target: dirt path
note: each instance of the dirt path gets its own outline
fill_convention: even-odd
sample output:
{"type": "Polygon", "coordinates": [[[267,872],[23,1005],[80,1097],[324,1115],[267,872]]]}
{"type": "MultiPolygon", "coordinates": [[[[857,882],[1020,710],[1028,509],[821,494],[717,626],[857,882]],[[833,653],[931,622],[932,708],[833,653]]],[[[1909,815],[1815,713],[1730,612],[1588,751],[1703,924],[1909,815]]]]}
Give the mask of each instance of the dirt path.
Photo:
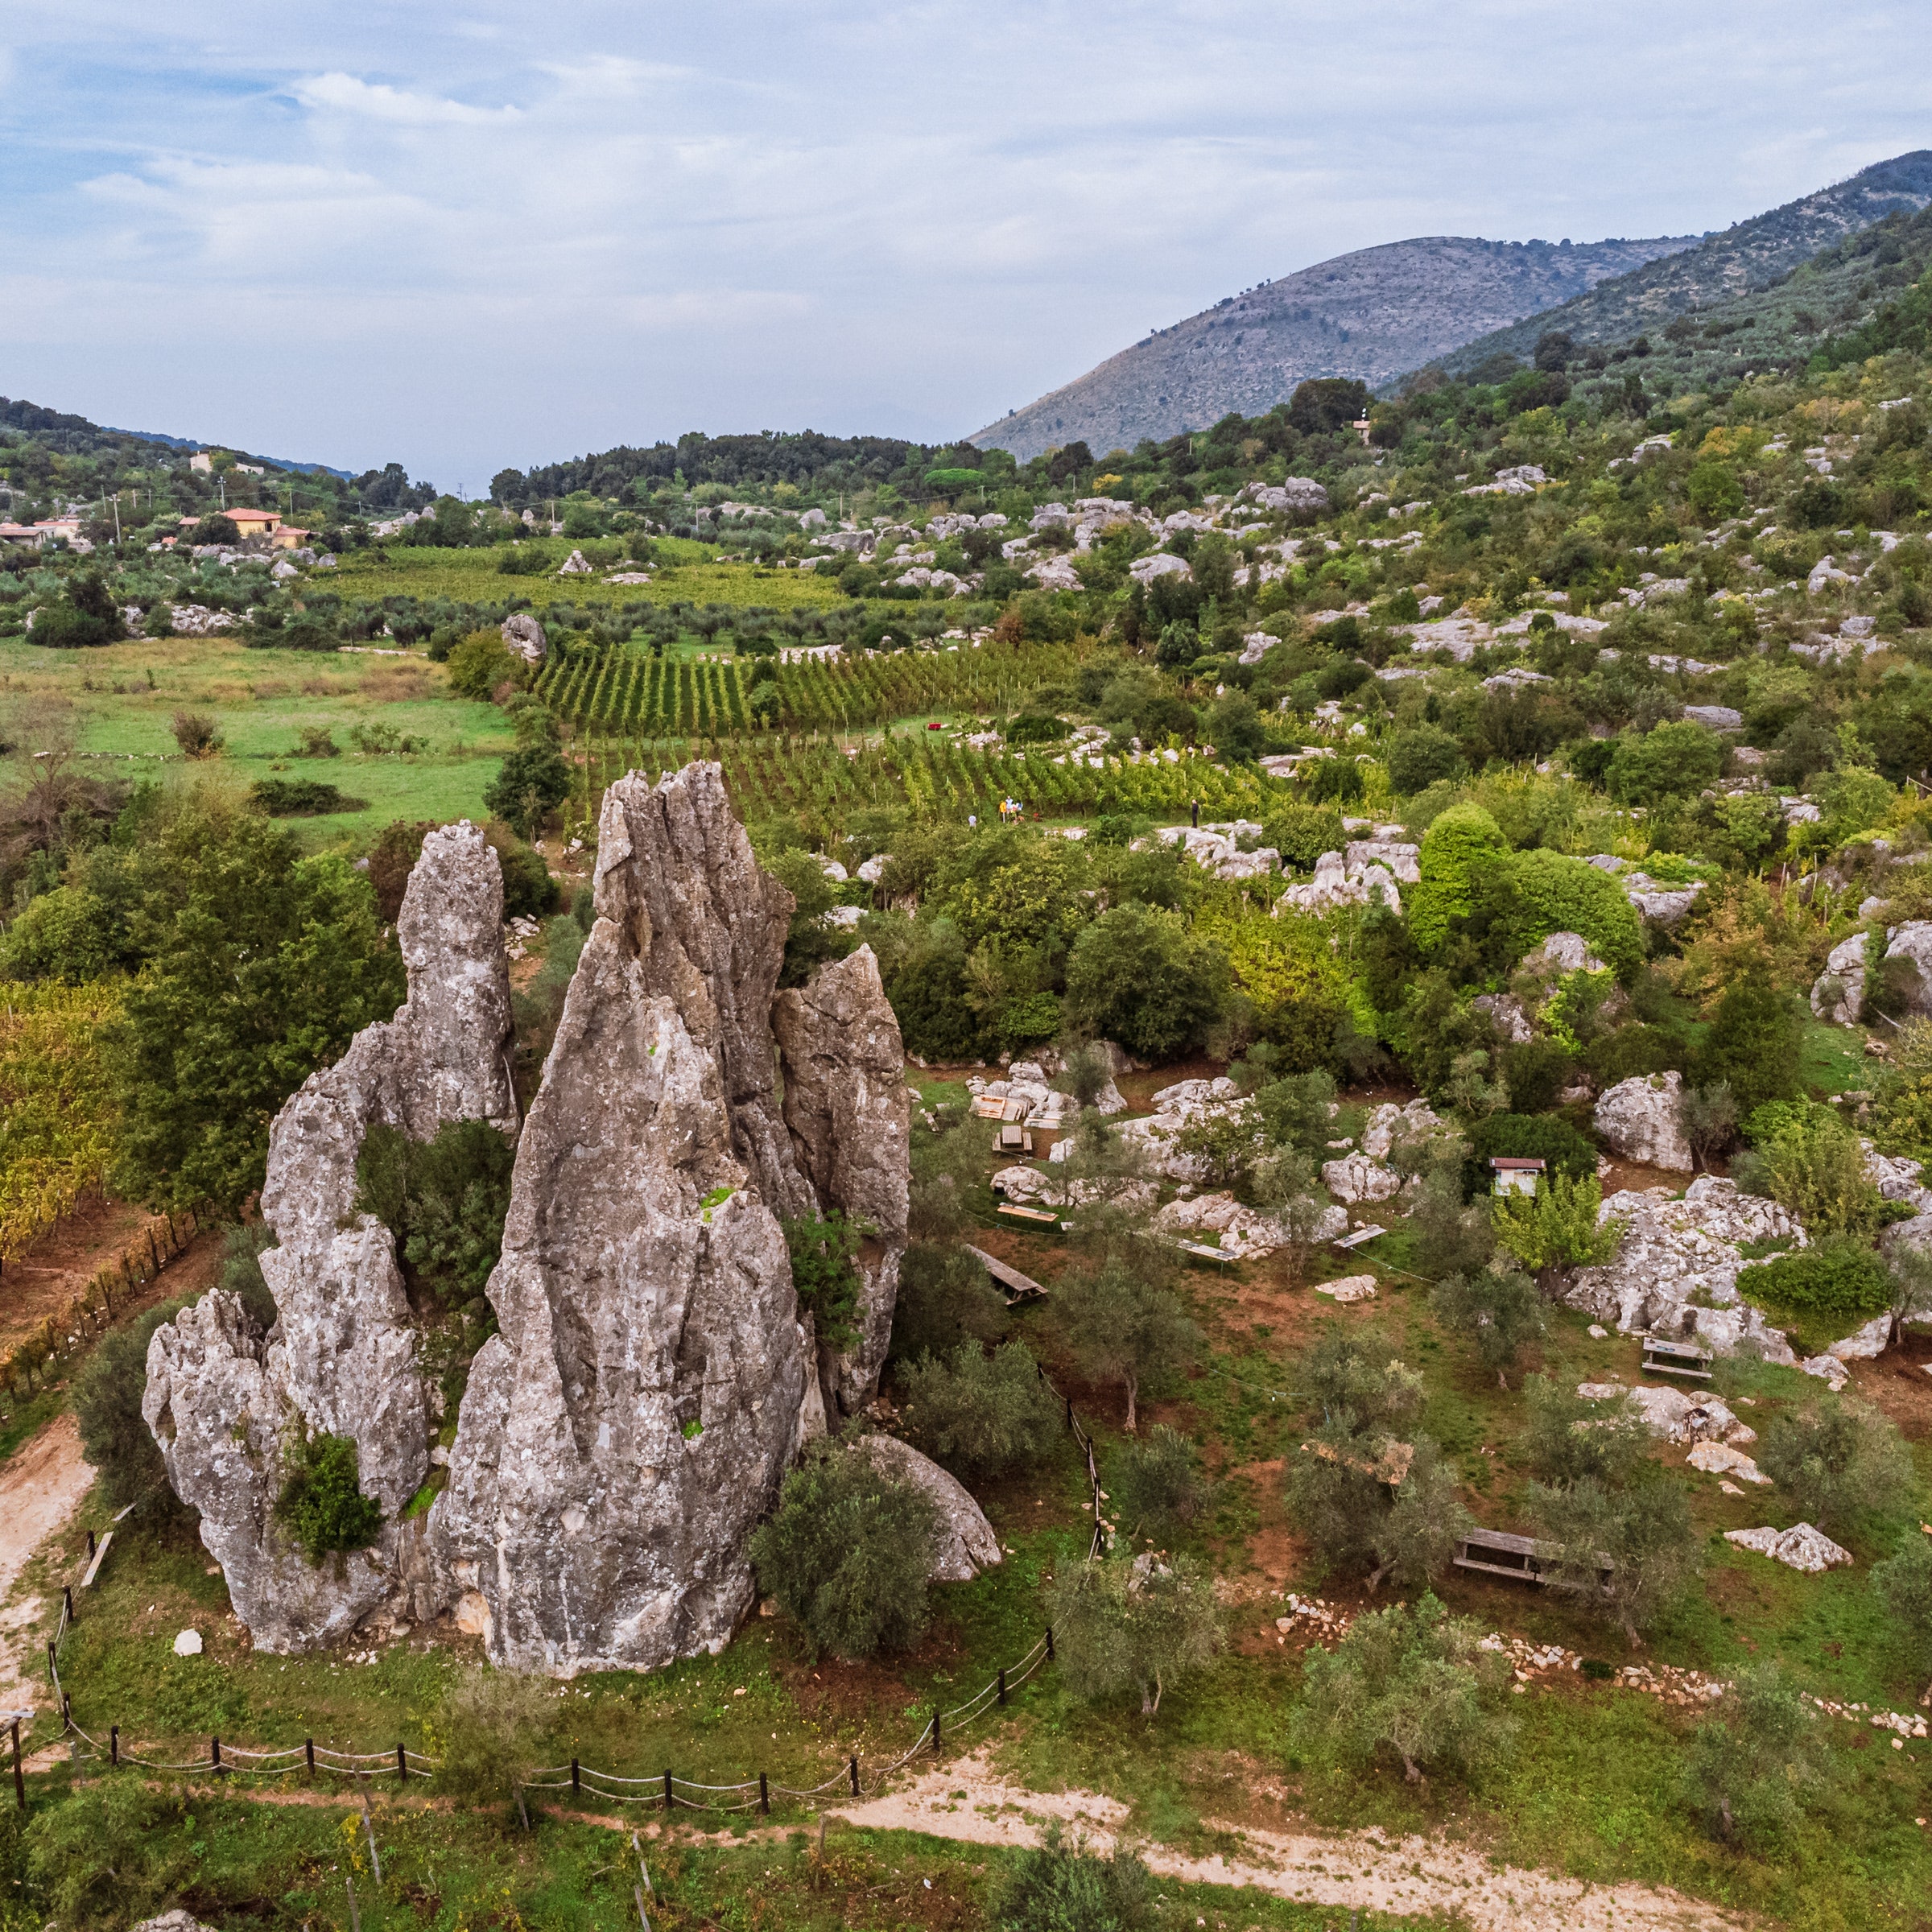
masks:
{"type": "Polygon", "coordinates": [[[69,1521],[94,1480],[94,1472],[83,1459],[77,1430],[72,1412],[63,1412],[0,1467],[0,1692],[10,1703],[23,1701],[23,1686],[11,1653],[14,1633],[40,1616],[42,1606],[36,1600],[14,1605],[6,1602],[39,1546],[69,1521]]]}
{"type": "MultiPolygon", "coordinates": [[[[1243,1848],[1237,1856],[1196,1859],[1158,1845],[1137,1847],[1154,1874],[1184,1882],[1253,1887],[1298,1902],[1389,1913],[1459,1912],[1477,1932],[1739,1932],[1749,1921],[1669,1891],[1630,1883],[1604,1888],[1546,1872],[1496,1866],[1479,1852],[1438,1839],[1381,1835],[1276,1832],[1208,1822],[1209,1829],[1229,1834],[1243,1848]]],[[[925,1775],[910,1787],[834,1813],[852,1825],[908,1830],[971,1843],[1013,1846],[1036,1845],[1047,1821],[1059,1819],[1102,1850],[1110,1847],[1128,1813],[1119,1802],[1089,1791],[1038,1794],[1004,1785],[979,1753],[925,1775]]]]}

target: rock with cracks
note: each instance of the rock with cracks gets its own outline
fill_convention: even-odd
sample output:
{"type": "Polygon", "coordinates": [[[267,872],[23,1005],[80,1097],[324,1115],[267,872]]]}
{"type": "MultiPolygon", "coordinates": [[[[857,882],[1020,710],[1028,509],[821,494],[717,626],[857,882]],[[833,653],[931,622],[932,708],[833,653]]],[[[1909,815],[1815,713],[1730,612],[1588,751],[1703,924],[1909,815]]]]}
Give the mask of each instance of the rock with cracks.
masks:
{"type": "Polygon", "coordinates": [[[895,1438],[873,1434],[861,1439],[855,1447],[885,1474],[912,1484],[934,1505],[940,1520],[940,1534],[929,1580],[942,1582],[966,1582],[1001,1561],[1001,1550],[996,1534],[971,1493],[945,1470],[908,1444],[895,1438]]]}
{"type": "Polygon", "coordinates": [[[784,1076],[783,1113],[795,1155],[824,1212],[836,1212],[866,1228],[857,1258],[861,1284],[855,1341],[843,1353],[826,1355],[819,1369],[828,1403],[850,1415],[873,1396],[890,1337],[900,1260],[906,1247],[909,1199],[910,1109],[900,1031],[870,948],[863,946],[848,957],[824,966],[806,987],[778,993],[770,1015],[784,1076]]]}
{"type": "Polygon", "coordinates": [[[393,1019],[364,1029],[335,1065],[312,1075],[283,1108],[271,1129],[262,1209],[278,1241],[262,1260],[279,1319],[265,1336],[235,1297],[217,1290],[154,1335],[142,1409],[177,1494],[199,1512],[201,1539],[223,1568],[233,1606],[259,1650],[298,1651],[345,1634],[385,1600],[400,1595],[419,1616],[435,1599],[418,1520],[398,1520],[427,1476],[441,1397],[419,1364],[416,1329],[388,1228],[355,1208],[357,1158],[369,1127],[379,1123],[426,1141],[451,1121],[481,1119],[510,1134],[518,1125],[509,1066],[510,992],[502,941],[502,886],[499,861],[478,829],[466,822],[430,833],[407,886],[398,927],[411,990],[393,1019]],[[288,1439],[303,1430],[346,1437],[356,1443],[361,1492],[381,1505],[383,1525],[373,1547],[312,1565],[275,1521],[288,1439]]]}
{"type": "Polygon", "coordinates": [[[1690,1172],[1694,1166],[1692,1152],[1679,1119],[1682,1074],[1674,1071],[1631,1077],[1608,1088],[1596,1103],[1592,1121],[1599,1135],[1609,1147],[1628,1160],[1670,1170],[1690,1172]]]}
{"type": "Polygon", "coordinates": [[[795,1451],[817,1384],[807,1364],[782,1221],[818,1207],[779,1105],[770,1016],[793,900],[756,862],[715,764],[696,764],[651,785],[634,773],[609,789],[600,825],[593,926],[576,970],[519,1149],[501,1260],[489,1288],[501,1327],[473,1363],[446,1491],[433,1512],[436,1545],[462,1594],[458,1612],[499,1663],[568,1676],[588,1668],[646,1668],[724,1645],[754,1598],[745,1546],[795,1451]]]}

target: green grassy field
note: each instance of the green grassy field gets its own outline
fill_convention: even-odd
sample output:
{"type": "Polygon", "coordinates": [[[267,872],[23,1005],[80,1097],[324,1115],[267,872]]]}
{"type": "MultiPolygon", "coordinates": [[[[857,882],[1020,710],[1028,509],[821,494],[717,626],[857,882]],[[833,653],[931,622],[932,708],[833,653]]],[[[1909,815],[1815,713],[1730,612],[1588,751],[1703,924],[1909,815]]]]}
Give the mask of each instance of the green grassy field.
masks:
{"type": "Polygon", "coordinates": [[[651,540],[663,562],[647,584],[606,584],[601,573],[584,576],[524,576],[504,574],[497,569],[498,550],[446,550],[392,546],[344,555],[327,585],[346,598],[407,596],[497,603],[511,597],[525,597],[539,607],[551,601],[615,606],[629,602],[763,605],[784,610],[798,605],[832,606],[845,601],[834,581],[814,572],[771,569],[750,564],[717,563],[712,547],[674,539],[651,540]]]}

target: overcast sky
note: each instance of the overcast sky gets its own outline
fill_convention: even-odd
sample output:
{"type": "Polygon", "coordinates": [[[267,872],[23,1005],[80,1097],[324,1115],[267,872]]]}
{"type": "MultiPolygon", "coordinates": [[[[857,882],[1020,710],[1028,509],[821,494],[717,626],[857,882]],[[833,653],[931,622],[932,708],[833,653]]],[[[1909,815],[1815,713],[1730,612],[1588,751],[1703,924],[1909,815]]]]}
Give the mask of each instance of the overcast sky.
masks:
{"type": "Polygon", "coordinates": [[[1588,7],[1571,0],[926,0],[541,5],[81,0],[36,10],[14,0],[0,57],[0,391],[102,420],[357,469],[395,457],[444,488],[482,494],[493,471],[683,432],[812,427],[941,439],[965,434],[1217,297],[1340,252],[1419,233],[1587,239],[1719,228],[1932,138],[1926,79],[1932,12],[1859,0],[1631,0],[1588,7]]]}

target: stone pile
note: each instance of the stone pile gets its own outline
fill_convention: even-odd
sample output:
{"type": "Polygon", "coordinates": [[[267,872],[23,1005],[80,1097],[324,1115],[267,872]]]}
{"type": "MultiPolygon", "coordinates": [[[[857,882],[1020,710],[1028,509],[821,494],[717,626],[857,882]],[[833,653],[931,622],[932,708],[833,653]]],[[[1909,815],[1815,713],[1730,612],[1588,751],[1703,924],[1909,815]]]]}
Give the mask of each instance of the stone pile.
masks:
{"type": "Polygon", "coordinates": [[[1771,1201],[1742,1194],[1732,1182],[1706,1175],[1693,1181],[1680,1201],[1664,1188],[1612,1195],[1600,1208],[1600,1224],[1623,1224],[1618,1255],[1609,1263],[1578,1270],[1563,1299],[1569,1305],[1625,1333],[1647,1332],[1668,1340],[1699,1339],[1719,1355],[1751,1351],[1784,1366],[1798,1365],[1787,1338],[1769,1325],[1760,1311],[1744,1303],[1736,1286],[1743,1243],[1776,1240],[1806,1246],[1804,1230],[1786,1211],[1771,1201]]]}

